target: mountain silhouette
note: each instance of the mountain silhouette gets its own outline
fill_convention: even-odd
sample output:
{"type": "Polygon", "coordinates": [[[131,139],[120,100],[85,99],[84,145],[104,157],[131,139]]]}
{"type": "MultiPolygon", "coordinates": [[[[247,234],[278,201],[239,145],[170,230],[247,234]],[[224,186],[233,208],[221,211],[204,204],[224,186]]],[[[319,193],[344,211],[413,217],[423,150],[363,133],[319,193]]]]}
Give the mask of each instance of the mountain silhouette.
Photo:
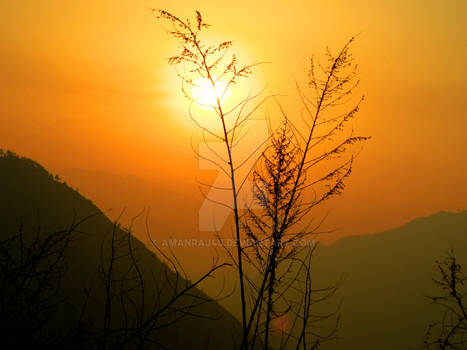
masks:
{"type": "Polygon", "coordinates": [[[438,286],[434,284],[432,278],[438,277],[437,260],[442,261],[452,248],[464,271],[467,267],[467,211],[457,213],[440,212],[431,216],[416,219],[402,227],[376,234],[346,237],[328,246],[319,246],[314,257],[313,268],[316,286],[327,285],[341,279],[339,290],[334,302],[341,301],[340,313],[341,319],[337,338],[325,344],[322,349],[388,350],[416,348],[422,345],[428,324],[441,320],[443,316],[443,309],[431,303],[428,297],[442,294],[438,286]]]}
{"type": "Polygon", "coordinates": [[[192,286],[191,282],[164,263],[149,249],[126,230],[110,221],[95,205],[58,178],[51,175],[40,165],[32,160],[20,157],[13,153],[1,151],[0,156],[0,239],[2,243],[1,268],[2,280],[11,282],[1,284],[0,291],[2,341],[6,348],[30,346],[36,347],[90,349],[102,343],[103,338],[107,339],[108,348],[140,348],[142,343],[145,348],[196,349],[213,349],[230,348],[237,332],[240,328],[238,321],[215,301],[192,286]],[[70,232],[70,240],[63,247],[63,256],[57,266],[50,264],[50,255],[35,265],[37,276],[27,274],[21,262],[27,260],[27,253],[41,251],[46,241],[64,232],[70,232]],[[106,304],[106,273],[111,269],[113,300],[106,304]],[[152,324],[155,331],[150,333],[147,322],[149,315],[160,315],[152,324]],[[37,297],[32,291],[39,290],[43,283],[48,298],[37,297]],[[56,281],[49,278],[40,279],[48,272],[49,266],[57,276],[56,281]],[[113,265],[109,264],[114,242],[116,255],[113,265]],[[28,281],[27,285],[16,287],[21,281],[28,281]],[[137,287],[144,284],[144,295],[137,287]],[[103,325],[107,315],[111,315],[108,323],[103,325]],[[77,330],[72,336],[68,334],[72,328],[77,330]],[[180,295],[172,303],[173,295],[180,295]],[[19,277],[10,278],[13,272],[19,277]],[[26,296],[24,303],[19,299],[26,296]],[[17,295],[11,295],[13,289],[17,295]]]}

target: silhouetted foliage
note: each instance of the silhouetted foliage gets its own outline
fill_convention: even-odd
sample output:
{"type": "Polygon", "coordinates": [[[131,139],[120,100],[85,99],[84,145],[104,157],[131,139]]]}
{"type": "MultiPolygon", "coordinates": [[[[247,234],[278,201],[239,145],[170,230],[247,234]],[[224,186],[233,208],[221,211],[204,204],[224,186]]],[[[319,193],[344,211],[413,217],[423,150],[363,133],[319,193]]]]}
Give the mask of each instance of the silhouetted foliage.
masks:
{"type": "Polygon", "coordinates": [[[248,210],[243,223],[244,230],[253,243],[250,247],[244,247],[245,258],[256,270],[260,275],[259,283],[254,283],[254,278],[249,278],[251,296],[254,302],[249,322],[249,329],[254,337],[264,337],[265,348],[270,344],[271,323],[276,322],[284,322],[283,328],[275,331],[280,333],[280,343],[276,338],[275,347],[281,349],[299,346],[304,348],[317,347],[321,341],[332,336],[337,327],[333,327],[330,331],[318,333],[312,329],[324,326],[318,322],[335,316],[335,311],[320,315],[311,313],[312,304],[330,298],[338,286],[332,286],[319,289],[312,287],[311,270],[311,259],[318,244],[309,238],[313,230],[294,231],[298,223],[302,223],[302,217],[307,207],[302,207],[307,178],[303,177],[295,189],[295,184],[300,167],[300,148],[292,143],[294,139],[288,123],[284,123],[281,129],[272,137],[271,146],[264,152],[258,167],[253,173],[254,183],[254,195],[262,210],[248,210]]]}
{"type": "MultiPolygon", "coordinates": [[[[169,64],[183,67],[180,76],[184,96],[193,104],[200,104],[185,86],[196,87],[197,78],[207,79],[215,92],[218,80],[227,78],[227,86],[216,98],[216,102],[209,107],[215,112],[223,133],[218,134],[212,129],[204,126],[188,111],[191,118],[203,133],[224,143],[226,147],[226,158],[212,150],[212,158],[207,158],[197,153],[199,157],[213,163],[230,178],[232,187],[220,190],[231,190],[233,205],[217,203],[231,208],[234,213],[236,248],[235,254],[225,249],[237,268],[239,277],[243,332],[241,349],[248,349],[256,343],[264,343],[265,349],[270,347],[270,322],[289,313],[296,318],[294,325],[299,325],[276,345],[281,348],[286,346],[290,339],[295,339],[297,347],[317,347],[320,340],[330,336],[316,334],[310,329],[317,321],[331,317],[334,313],[314,319],[310,311],[313,291],[309,277],[311,258],[314,247],[302,253],[294,245],[317,230],[303,223],[312,209],[321,203],[341,193],[345,186],[345,179],[350,175],[354,157],[336,165],[325,161],[340,160],[350,146],[370,138],[352,135],[342,135],[347,125],[357,114],[362,99],[346,111],[342,110],[358,84],[357,67],[350,51],[351,39],[335,57],[328,48],[326,52],[327,60],[323,65],[313,57],[307,75],[310,94],[306,95],[297,83],[297,89],[304,112],[302,116],[305,128],[294,125],[278,101],[284,120],[282,129],[273,132],[270,146],[262,155],[253,174],[255,202],[261,206],[260,212],[249,210],[244,221],[239,214],[238,203],[239,179],[236,171],[246,162],[232,158],[232,148],[238,144],[238,130],[265,100],[258,103],[246,114],[243,109],[258,96],[249,94],[231,110],[226,111],[224,96],[229,86],[236,84],[239,78],[249,77],[252,66],[239,66],[235,53],[228,57],[232,42],[228,41],[213,46],[205,45],[200,38],[200,32],[208,27],[200,13],[196,11],[196,23],[181,19],[163,10],[155,10],[160,18],[168,22],[170,26],[168,33],[181,44],[180,53],[169,59],[169,64]],[[288,300],[288,291],[293,288],[303,293],[300,301],[288,300]],[[250,263],[260,275],[258,284],[245,265],[250,263]],[[251,245],[243,245],[241,237],[248,237],[255,242],[251,245]],[[314,200],[309,201],[305,194],[307,190],[314,192],[314,200]],[[239,113],[230,120],[232,114],[237,108],[239,113]],[[305,277],[294,275],[298,269],[305,277]],[[327,168],[319,170],[323,162],[327,168]],[[293,284],[301,283],[301,288],[293,284]]],[[[336,291],[334,286],[320,290],[322,300],[329,297],[336,291]]],[[[253,156],[256,150],[251,150],[246,159],[253,156]]]]}
{"type": "MultiPolygon", "coordinates": [[[[227,41],[212,45],[205,45],[200,38],[200,33],[210,26],[204,22],[200,12],[196,11],[196,20],[193,24],[189,19],[184,20],[164,10],[153,9],[157,14],[159,19],[166,21],[171,28],[166,31],[179,42],[181,48],[178,54],[169,58],[168,64],[178,66],[182,65],[182,73],[177,72],[182,84],[182,90],[185,98],[193,104],[207,108],[213,111],[221,131],[218,131],[202,122],[203,118],[197,118],[190,107],[189,115],[194,124],[199,127],[205,140],[207,136],[224,143],[226,150],[225,156],[217,153],[211,149],[213,157],[208,158],[196,152],[200,159],[205,159],[214,164],[229,177],[231,186],[228,190],[232,193],[232,203],[220,203],[233,210],[234,216],[236,247],[236,253],[229,253],[238,269],[242,315],[242,322],[243,330],[242,343],[247,344],[247,317],[245,287],[238,197],[244,179],[239,179],[238,172],[239,168],[245,165],[244,160],[234,160],[232,154],[233,149],[238,146],[238,142],[241,137],[239,131],[248,121],[256,110],[263,104],[264,100],[251,105],[260,94],[254,94],[248,93],[230,108],[225,106],[225,96],[228,90],[237,84],[240,80],[250,76],[255,65],[240,65],[236,55],[231,53],[232,41],[227,41]],[[216,101],[210,105],[203,104],[192,96],[191,88],[199,88],[199,79],[207,80],[213,91],[217,91],[219,82],[224,81],[225,85],[216,95],[216,101]]],[[[251,155],[247,155],[244,159],[248,159],[251,155]]]]}
{"type": "Polygon", "coordinates": [[[38,228],[34,237],[25,238],[22,226],[18,234],[0,240],[0,271],[1,275],[0,284],[0,333],[3,346],[22,348],[26,348],[40,346],[41,348],[62,346],[71,340],[75,341],[79,334],[79,327],[74,330],[69,330],[65,336],[49,328],[48,319],[54,311],[58,309],[63,297],[62,293],[60,293],[61,281],[66,270],[65,252],[72,239],[72,235],[77,225],[73,224],[70,229],[45,235],[38,228]]]}
{"type": "Polygon", "coordinates": [[[310,97],[296,84],[304,113],[302,119],[306,128],[296,126],[281,107],[284,118],[282,128],[273,135],[270,146],[263,154],[253,175],[255,202],[261,207],[261,211],[249,210],[244,223],[245,232],[255,242],[250,249],[243,249],[250,262],[253,256],[257,259],[254,263],[261,276],[260,283],[251,287],[255,299],[250,326],[255,316],[258,324],[263,319],[265,347],[269,346],[271,321],[286,315],[292,318],[290,329],[283,333],[279,348],[284,348],[291,340],[296,342],[293,346],[306,348],[317,347],[322,340],[330,337],[335,329],[326,333],[314,331],[323,325],[316,324],[336,315],[334,311],[320,316],[311,313],[312,300],[323,301],[335,293],[336,286],[316,290],[312,289],[308,279],[314,247],[309,247],[310,236],[319,229],[320,223],[312,225],[309,216],[313,208],[342,192],[345,186],[345,180],[351,173],[354,155],[338,164],[333,163],[345,156],[348,147],[370,138],[351,135],[342,136],[347,124],[358,112],[361,100],[347,111],[343,111],[345,104],[358,84],[357,69],[350,51],[353,37],[335,57],[326,50],[327,62],[323,65],[313,57],[307,74],[310,97]],[[313,300],[312,293],[317,292],[320,296],[313,300]],[[304,278],[295,272],[302,269],[304,278]],[[296,296],[290,296],[293,289],[296,296]],[[298,300],[296,294],[302,294],[298,300]]]}
{"type": "Polygon", "coordinates": [[[441,306],[444,310],[443,316],[440,321],[430,324],[427,331],[423,348],[427,349],[452,350],[456,350],[467,349],[467,315],[464,300],[465,297],[464,284],[467,280],[467,278],[456,258],[452,249],[448,256],[442,261],[438,261],[437,265],[439,272],[439,278],[433,278],[434,283],[440,287],[443,293],[437,296],[430,297],[432,303],[441,306]]]}
{"type": "Polygon", "coordinates": [[[39,231],[31,241],[25,238],[22,232],[18,234],[0,241],[0,269],[2,278],[0,284],[0,330],[2,337],[2,345],[10,347],[36,347],[102,349],[131,349],[136,348],[155,349],[166,348],[160,332],[169,327],[175,327],[180,320],[187,316],[217,320],[217,317],[204,314],[202,306],[214,300],[197,291],[196,287],[203,281],[226,264],[215,265],[203,276],[194,282],[183,279],[177,271],[174,276],[169,271],[165,271],[165,280],[154,280],[157,272],[147,275],[148,267],[136,256],[137,252],[132,245],[133,238],[129,232],[124,235],[120,234],[116,225],[107,239],[103,240],[99,274],[101,286],[91,286],[87,289],[81,309],[72,322],[76,325],[68,329],[51,324],[50,319],[54,317],[61,304],[67,301],[67,297],[63,292],[62,280],[67,268],[66,255],[71,241],[79,235],[78,226],[86,220],[82,220],[64,231],[44,234],[39,231]]]}

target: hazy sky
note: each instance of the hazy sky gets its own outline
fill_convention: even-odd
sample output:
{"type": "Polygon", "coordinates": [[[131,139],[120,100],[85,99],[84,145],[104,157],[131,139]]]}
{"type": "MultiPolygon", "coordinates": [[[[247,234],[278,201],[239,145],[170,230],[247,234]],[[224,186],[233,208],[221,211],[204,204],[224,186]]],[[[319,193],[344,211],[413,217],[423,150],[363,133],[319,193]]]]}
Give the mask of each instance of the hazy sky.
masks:
{"type": "Polygon", "coordinates": [[[338,228],[338,234],[375,232],[399,225],[413,218],[442,210],[467,209],[467,140],[466,71],[467,53],[466,0],[370,1],[238,1],[234,2],[200,1],[195,5],[190,1],[88,0],[77,1],[49,0],[34,1],[17,0],[0,2],[0,147],[10,149],[39,161],[53,171],[67,174],[73,179],[72,184],[100,205],[109,207],[115,199],[118,205],[162,205],[166,198],[194,197],[181,205],[179,200],[171,216],[167,205],[157,219],[166,221],[160,226],[175,232],[193,232],[196,227],[196,213],[202,201],[194,180],[200,173],[189,140],[196,132],[184,118],[185,106],[174,73],[165,60],[174,53],[175,45],[163,31],[148,7],[163,8],[185,18],[198,9],[212,26],[213,37],[233,41],[241,59],[250,62],[267,61],[271,63],[257,70],[253,80],[256,85],[269,84],[271,91],[286,94],[284,105],[294,104],[294,78],[300,79],[311,54],[321,54],[327,46],[337,51],[353,34],[361,33],[354,46],[354,54],[360,65],[361,91],[367,97],[354,127],[360,134],[373,136],[361,152],[345,194],[328,205],[330,226],[338,228]],[[86,174],[68,169],[81,169],[89,172],[100,171],[122,175],[131,174],[147,182],[157,198],[145,197],[126,191],[120,196],[116,187],[98,190],[97,183],[105,187],[106,181],[92,182],[86,174]],[[176,220],[176,212],[184,212],[185,221],[176,220]]]}

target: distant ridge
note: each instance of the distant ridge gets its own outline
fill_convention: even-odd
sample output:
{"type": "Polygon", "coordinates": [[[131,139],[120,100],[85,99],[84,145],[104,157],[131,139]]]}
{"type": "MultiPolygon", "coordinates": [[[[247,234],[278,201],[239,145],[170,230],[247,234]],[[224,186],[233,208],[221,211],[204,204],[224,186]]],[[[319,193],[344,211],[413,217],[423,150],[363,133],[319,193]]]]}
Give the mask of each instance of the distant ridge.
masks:
{"type": "Polygon", "coordinates": [[[431,304],[428,295],[438,295],[439,291],[432,281],[432,277],[437,276],[436,260],[442,260],[452,248],[464,270],[467,270],[467,211],[457,212],[442,211],[430,216],[417,218],[401,227],[374,234],[347,236],[330,245],[319,247],[315,255],[314,262],[315,281],[317,286],[329,284],[341,278],[341,286],[337,297],[342,301],[341,312],[341,322],[337,339],[325,344],[324,349],[387,350],[416,348],[422,344],[428,324],[441,319],[440,308],[431,304]]]}

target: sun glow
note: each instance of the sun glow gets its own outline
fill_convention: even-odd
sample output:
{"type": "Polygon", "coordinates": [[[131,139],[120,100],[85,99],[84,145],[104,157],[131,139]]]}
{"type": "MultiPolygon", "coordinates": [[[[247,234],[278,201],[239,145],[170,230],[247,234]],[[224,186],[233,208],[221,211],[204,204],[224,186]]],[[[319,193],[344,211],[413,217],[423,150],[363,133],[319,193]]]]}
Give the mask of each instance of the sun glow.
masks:
{"type": "Polygon", "coordinates": [[[217,101],[223,102],[227,98],[229,94],[229,89],[226,82],[222,80],[219,80],[216,82],[214,87],[209,79],[204,78],[200,78],[195,80],[191,89],[192,99],[202,107],[209,108],[217,105],[217,101]]]}

